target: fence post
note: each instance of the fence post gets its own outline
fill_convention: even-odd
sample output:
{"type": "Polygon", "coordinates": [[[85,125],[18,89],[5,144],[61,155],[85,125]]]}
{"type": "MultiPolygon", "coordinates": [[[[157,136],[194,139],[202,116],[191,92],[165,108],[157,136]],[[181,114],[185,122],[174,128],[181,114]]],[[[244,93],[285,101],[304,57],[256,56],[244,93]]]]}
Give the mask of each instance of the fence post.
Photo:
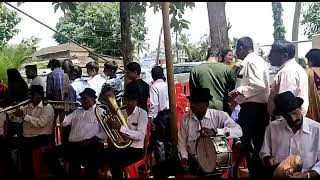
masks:
{"type": "Polygon", "coordinates": [[[312,36],[312,48],[319,49],[320,49],[320,34],[316,34],[312,36]]]}

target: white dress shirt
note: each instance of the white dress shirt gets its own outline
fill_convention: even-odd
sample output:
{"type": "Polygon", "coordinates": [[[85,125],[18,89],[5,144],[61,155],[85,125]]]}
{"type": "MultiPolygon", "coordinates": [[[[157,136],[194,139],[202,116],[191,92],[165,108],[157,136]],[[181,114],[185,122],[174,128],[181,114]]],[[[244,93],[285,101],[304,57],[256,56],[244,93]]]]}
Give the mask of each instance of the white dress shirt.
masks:
{"type": "Polygon", "coordinates": [[[48,135],[53,133],[53,128],[54,114],[55,116],[53,107],[49,104],[48,103],[45,107],[42,102],[42,100],[38,105],[34,107],[32,103],[29,104],[26,109],[26,116],[24,117],[23,130],[23,136],[26,137],[32,137],[42,135],[48,135]]]}
{"type": "Polygon", "coordinates": [[[89,80],[88,81],[89,87],[95,91],[96,92],[97,100],[99,96],[103,85],[106,81],[103,77],[100,76],[102,75],[95,75],[94,77],[89,80]]]}
{"type": "Polygon", "coordinates": [[[226,112],[216,110],[212,109],[208,109],[204,117],[201,121],[201,125],[200,126],[200,122],[195,115],[191,112],[187,112],[182,118],[178,135],[178,145],[179,151],[183,159],[184,158],[188,158],[188,154],[195,155],[196,141],[200,135],[199,131],[201,128],[201,126],[207,128],[212,129],[212,128],[217,130],[219,135],[224,135],[227,131],[230,135],[226,138],[238,138],[242,136],[242,129],[235,121],[230,118],[226,112]]]}
{"type": "Polygon", "coordinates": [[[146,111],[136,106],[133,112],[129,117],[128,115],[128,127],[121,126],[120,131],[121,132],[125,134],[131,139],[133,140],[131,145],[129,147],[135,148],[139,148],[143,149],[144,147],[144,141],[146,134],[147,127],[148,121],[148,116],[146,111]]]}
{"type": "Polygon", "coordinates": [[[76,92],[76,96],[77,102],[81,104],[80,100],[81,98],[79,94],[84,91],[85,88],[89,88],[90,86],[88,82],[81,78],[78,78],[74,80],[71,84],[71,85],[75,91],[76,92]]]}
{"type": "Polygon", "coordinates": [[[303,123],[301,129],[294,134],[290,127],[288,125],[286,120],[282,118],[283,119],[276,120],[270,123],[266,130],[265,134],[264,141],[260,154],[261,159],[267,156],[271,156],[280,162],[286,159],[290,155],[300,155],[302,159],[303,163],[303,171],[314,170],[320,175],[320,142],[319,138],[320,130],[320,124],[317,122],[306,117],[303,117],[303,123]]]}
{"type": "Polygon", "coordinates": [[[259,56],[252,52],[245,57],[241,64],[242,68],[239,73],[242,77],[243,78],[238,78],[236,86],[236,90],[240,93],[243,94],[238,96],[235,100],[240,104],[247,102],[266,103],[270,92],[269,87],[269,69],[267,63],[259,56]]]}
{"type": "Polygon", "coordinates": [[[149,117],[153,118],[157,118],[156,117],[158,113],[159,112],[166,109],[170,109],[169,108],[168,87],[166,82],[163,81],[163,79],[157,79],[152,85],[149,91],[150,93],[150,103],[151,105],[149,111],[149,117]]]}
{"type": "MultiPolygon", "coordinates": [[[[70,125],[71,125],[71,129],[69,137],[69,141],[72,142],[79,142],[87,139],[91,139],[92,137],[96,136],[102,139],[106,139],[106,135],[98,121],[97,116],[96,118],[95,111],[96,105],[93,105],[92,107],[87,110],[86,110],[81,107],[79,108],[69,115],[65,117],[65,118],[61,125],[64,127],[70,125]]],[[[101,110],[102,112],[102,109],[98,109],[101,110]]]]}
{"type": "Polygon", "coordinates": [[[287,91],[291,91],[296,97],[301,97],[304,101],[303,105],[302,103],[302,107],[303,115],[305,116],[308,110],[309,103],[308,90],[308,78],[307,74],[303,68],[294,60],[296,59],[291,59],[286,62],[282,65],[273,82],[271,87],[271,91],[270,96],[268,102],[268,110],[270,114],[273,114],[275,108],[274,99],[277,94],[280,94],[287,91]]]}

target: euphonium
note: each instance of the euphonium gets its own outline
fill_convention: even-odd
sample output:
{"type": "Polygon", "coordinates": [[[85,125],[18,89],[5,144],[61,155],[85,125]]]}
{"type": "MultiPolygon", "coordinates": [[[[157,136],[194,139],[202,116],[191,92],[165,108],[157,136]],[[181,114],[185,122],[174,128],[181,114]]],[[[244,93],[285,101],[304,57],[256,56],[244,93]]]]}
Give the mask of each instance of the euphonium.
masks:
{"type": "Polygon", "coordinates": [[[111,86],[107,84],[105,84],[102,88],[99,99],[103,104],[98,105],[95,109],[95,115],[96,115],[99,122],[103,128],[103,129],[115,147],[120,148],[124,148],[129,146],[132,142],[132,140],[130,139],[125,135],[119,131],[111,128],[109,124],[107,124],[111,121],[117,121],[123,126],[128,127],[127,120],[124,116],[116,101],[115,95],[113,90],[111,86]],[[99,110],[101,107],[103,110],[103,114],[101,114],[99,110]]]}

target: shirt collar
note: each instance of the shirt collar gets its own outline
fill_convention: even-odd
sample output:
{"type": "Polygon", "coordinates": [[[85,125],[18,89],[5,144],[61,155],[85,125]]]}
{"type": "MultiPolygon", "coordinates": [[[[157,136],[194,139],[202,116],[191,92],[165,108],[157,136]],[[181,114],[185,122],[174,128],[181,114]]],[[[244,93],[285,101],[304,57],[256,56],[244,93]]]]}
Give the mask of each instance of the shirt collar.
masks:
{"type": "Polygon", "coordinates": [[[153,83],[164,82],[164,80],[162,79],[158,79],[153,83]]]}
{"type": "Polygon", "coordinates": [[[281,69],[288,64],[289,64],[293,61],[295,61],[295,59],[292,59],[288,60],[281,65],[279,69],[281,69]]]}
{"type": "Polygon", "coordinates": [[[138,109],[139,110],[137,106],[136,106],[134,110],[130,116],[129,117],[133,116],[138,113],[138,109]]]}
{"type": "MultiPolygon", "coordinates": [[[[42,101],[35,107],[43,108],[44,106],[43,105],[43,101],[42,101]]],[[[33,108],[35,108],[33,105],[32,101],[31,103],[28,104],[33,108]]]]}
{"type": "MultiPolygon", "coordinates": [[[[300,129],[297,131],[302,131],[308,134],[310,134],[310,126],[308,121],[304,116],[303,119],[302,125],[300,129]]],[[[284,127],[289,129],[291,130],[290,126],[288,125],[287,120],[283,119],[285,123],[284,122],[284,127]]]]}
{"type": "MultiPolygon", "coordinates": [[[[210,112],[208,108],[207,109],[205,116],[204,115],[203,119],[209,119],[210,117],[210,112]]],[[[201,120],[198,120],[195,114],[193,113],[192,112],[193,119],[199,121],[201,120]]]]}

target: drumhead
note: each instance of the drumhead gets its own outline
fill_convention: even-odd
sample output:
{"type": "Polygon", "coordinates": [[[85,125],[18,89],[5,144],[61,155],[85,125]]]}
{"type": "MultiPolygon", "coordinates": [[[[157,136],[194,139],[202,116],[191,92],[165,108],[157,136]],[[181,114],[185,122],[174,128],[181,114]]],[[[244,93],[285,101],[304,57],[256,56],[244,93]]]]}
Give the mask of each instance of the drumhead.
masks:
{"type": "Polygon", "coordinates": [[[211,139],[210,137],[199,137],[199,138],[196,145],[196,151],[197,159],[199,167],[203,170],[204,173],[211,173],[215,171],[217,164],[216,160],[217,160],[216,152],[214,144],[211,139]]]}

